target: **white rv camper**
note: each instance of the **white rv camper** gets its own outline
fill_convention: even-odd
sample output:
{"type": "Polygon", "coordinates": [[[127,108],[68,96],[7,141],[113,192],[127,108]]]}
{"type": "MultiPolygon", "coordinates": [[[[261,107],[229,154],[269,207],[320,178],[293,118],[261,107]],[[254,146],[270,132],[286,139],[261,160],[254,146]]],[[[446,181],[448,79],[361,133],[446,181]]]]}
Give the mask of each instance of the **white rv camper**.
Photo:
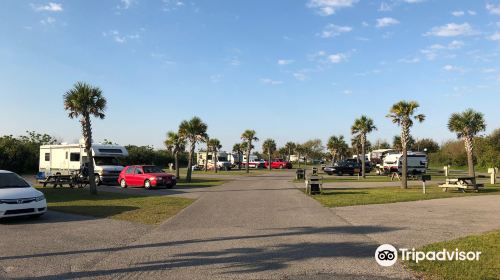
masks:
{"type": "MultiPolygon", "coordinates": [[[[413,152],[407,152],[407,166],[408,166],[407,170],[409,174],[422,174],[426,173],[427,169],[427,156],[425,153],[413,152]]],[[[402,153],[397,154],[387,154],[384,159],[383,164],[384,171],[387,173],[396,173],[394,172],[402,173],[402,153]]]]}
{"type": "MultiPolygon", "coordinates": [[[[197,153],[197,165],[204,168],[206,160],[207,162],[208,160],[207,165],[208,169],[213,169],[214,165],[213,154],[215,153],[211,152],[208,152],[208,159],[206,151],[201,151],[197,153]]],[[[217,169],[231,170],[232,164],[229,160],[228,157],[229,154],[223,151],[219,151],[218,153],[217,151],[217,169]]]]}
{"type": "MultiPolygon", "coordinates": [[[[44,145],[40,147],[40,152],[39,171],[43,172],[47,175],[59,173],[63,175],[68,175],[79,170],[84,163],[89,162],[83,144],[61,144],[59,145],[44,145]]],[[[94,168],[97,183],[109,183],[113,184],[117,182],[118,177],[123,168],[118,162],[118,158],[128,156],[128,153],[124,146],[114,145],[93,144],[92,148],[94,159],[94,168]]]]}

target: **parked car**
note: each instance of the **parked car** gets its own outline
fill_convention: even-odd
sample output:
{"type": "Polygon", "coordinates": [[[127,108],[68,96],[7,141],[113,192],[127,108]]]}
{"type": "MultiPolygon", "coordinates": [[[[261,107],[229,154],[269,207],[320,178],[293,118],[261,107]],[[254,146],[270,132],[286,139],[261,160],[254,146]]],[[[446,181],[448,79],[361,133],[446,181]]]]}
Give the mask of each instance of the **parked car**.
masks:
{"type": "MultiPolygon", "coordinates": [[[[366,173],[370,173],[373,169],[373,166],[371,162],[367,160],[365,162],[365,171],[366,173]]],[[[356,164],[360,166],[360,167],[362,166],[361,161],[360,159],[358,162],[358,159],[345,159],[342,161],[350,162],[354,164],[356,164]]]]}
{"type": "Polygon", "coordinates": [[[175,186],[177,182],[177,178],[173,175],[165,172],[160,168],[156,166],[150,165],[134,165],[132,166],[126,166],[122,171],[119,176],[118,181],[121,187],[125,188],[129,186],[134,187],[145,187],[146,189],[150,189],[154,187],[162,187],[171,188],[175,186]]]}
{"type": "MultiPolygon", "coordinates": [[[[289,162],[285,161],[282,159],[276,159],[271,162],[271,168],[274,169],[290,169],[292,168],[292,164],[289,162]]],[[[265,163],[265,168],[268,168],[269,165],[267,161],[265,163]]]]}
{"type": "Polygon", "coordinates": [[[22,178],[16,174],[10,171],[0,170],[0,218],[19,216],[29,216],[38,217],[47,212],[47,203],[43,193],[34,188],[22,178]]]}
{"type": "Polygon", "coordinates": [[[357,162],[351,161],[340,161],[333,166],[327,167],[325,167],[324,172],[329,175],[338,174],[336,175],[341,176],[345,174],[353,175],[357,173],[361,173],[361,166],[357,162]]]}
{"type": "MultiPolygon", "coordinates": [[[[257,159],[249,161],[249,168],[265,168],[265,161],[260,159],[257,159]]],[[[242,162],[242,167],[243,169],[246,165],[246,161],[244,162],[242,162]]]]}

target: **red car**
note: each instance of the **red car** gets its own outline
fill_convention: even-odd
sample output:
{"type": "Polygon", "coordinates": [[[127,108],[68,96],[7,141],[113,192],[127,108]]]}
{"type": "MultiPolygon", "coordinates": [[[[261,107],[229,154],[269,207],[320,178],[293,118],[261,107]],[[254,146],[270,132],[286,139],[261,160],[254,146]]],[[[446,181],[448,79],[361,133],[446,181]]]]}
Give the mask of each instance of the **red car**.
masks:
{"type": "Polygon", "coordinates": [[[150,189],[153,187],[162,187],[171,188],[175,186],[177,182],[176,177],[163,171],[162,169],[156,166],[148,165],[135,165],[131,166],[126,166],[121,172],[118,178],[118,181],[121,187],[125,188],[129,186],[134,187],[145,187],[146,189],[150,189]]]}
{"type": "MultiPolygon", "coordinates": [[[[282,159],[275,159],[275,160],[271,162],[271,168],[274,169],[290,169],[292,168],[292,164],[289,162],[285,161],[282,159]]],[[[266,160],[265,165],[265,167],[268,168],[268,163],[266,160]]]]}

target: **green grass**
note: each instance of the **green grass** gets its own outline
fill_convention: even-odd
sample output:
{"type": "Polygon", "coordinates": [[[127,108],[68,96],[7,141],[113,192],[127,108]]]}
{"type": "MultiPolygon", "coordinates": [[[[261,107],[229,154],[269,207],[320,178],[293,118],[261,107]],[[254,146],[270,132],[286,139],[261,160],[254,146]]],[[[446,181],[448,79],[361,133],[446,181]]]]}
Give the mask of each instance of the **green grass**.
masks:
{"type": "Polygon", "coordinates": [[[155,225],[160,223],[173,216],[186,207],[191,204],[194,200],[185,198],[158,196],[144,196],[116,193],[111,193],[102,191],[96,196],[90,194],[88,189],[52,188],[37,188],[44,193],[48,202],[48,207],[50,210],[103,218],[108,218],[155,225]]]}
{"type": "Polygon", "coordinates": [[[451,251],[457,248],[461,251],[478,251],[482,252],[479,261],[422,261],[418,263],[406,261],[405,264],[422,278],[427,279],[461,279],[465,280],[484,279],[500,279],[500,230],[496,230],[485,234],[471,236],[454,240],[436,243],[424,247],[419,250],[426,252],[429,251],[439,251],[444,248],[451,251]]]}
{"type": "MultiPolygon", "coordinates": [[[[358,176],[344,176],[328,175],[324,173],[319,172],[319,175],[323,176],[323,181],[324,183],[333,182],[391,182],[390,176],[380,175],[367,175],[365,179],[363,179],[360,175],[359,179],[358,176]]],[[[439,175],[432,175],[432,180],[436,181],[440,181],[444,182],[446,178],[445,176],[439,175]]],[[[295,180],[295,182],[301,182],[304,180],[295,180]]],[[[393,182],[400,182],[396,179],[392,181],[393,182]]]]}
{"type": "Polygon", "coordinates": [[[442,189],[435,186],[427,186],[427,194],[422,194],[422,187],[411,187],[405,190],[395,187],[365,188],[340,188],[324,190],[320,195],[311,196],[323,205],[327,207],[338,207],[358,205],[381,204],[410,201],[425,200],[443,198],[470,196],[500,194],[500,185],[498,184],[494,185],[486,184],[484,189],[477,193],[475,192],[470,192],[462,193],[458,191],[450,190],[447,192],[443,192],[442,189]]]}

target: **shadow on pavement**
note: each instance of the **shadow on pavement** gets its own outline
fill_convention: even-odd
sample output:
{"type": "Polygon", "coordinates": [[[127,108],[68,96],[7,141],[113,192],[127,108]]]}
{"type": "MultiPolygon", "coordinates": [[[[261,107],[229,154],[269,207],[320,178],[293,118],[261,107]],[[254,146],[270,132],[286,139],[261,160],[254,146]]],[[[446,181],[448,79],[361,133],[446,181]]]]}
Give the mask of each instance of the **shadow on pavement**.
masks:
{"type": "MultiPolygon", "coordinates": [[[[360,258],[371,258],[378,245],[374,243],[356,242],[335,242],[329,243],[321,242],[315,243],[309,242],[295,243],[284,243],[270,247],[234,248],[217,250],[205,252],[197,252],[178,254],[164,260],[140,263],[134,267],[115,269],[67,273],[22,279],[61,279],[104,276],[123,273],[148,272],[176,268],[211,265],[221,265],[230,270],[226,273],[246,273],[281,269],[287,266],[289,262],[302,261],[310,259],[339,257],[360,258]]],[[[201,239],[194,239],[157,243],[124,246],[120,247],[45,253],[19,256],[1,256],[0,260],[9,260],[29,258],[42,258],[54,256],[68,256],[82,254],[106,252],[110,253],[116,251],[153,248],[166,251],[171,247],[200,243],[232,241],[237,240],[245,241],[254,239],[271,238],[325,234],[360,234],[395,231],[401,228],[374,226],[339,226],[337,227],[301,227],[286,229],[282,228],[270,229],[261,229],[274,232],[256,235],[233,236],[201,239]]]]}

